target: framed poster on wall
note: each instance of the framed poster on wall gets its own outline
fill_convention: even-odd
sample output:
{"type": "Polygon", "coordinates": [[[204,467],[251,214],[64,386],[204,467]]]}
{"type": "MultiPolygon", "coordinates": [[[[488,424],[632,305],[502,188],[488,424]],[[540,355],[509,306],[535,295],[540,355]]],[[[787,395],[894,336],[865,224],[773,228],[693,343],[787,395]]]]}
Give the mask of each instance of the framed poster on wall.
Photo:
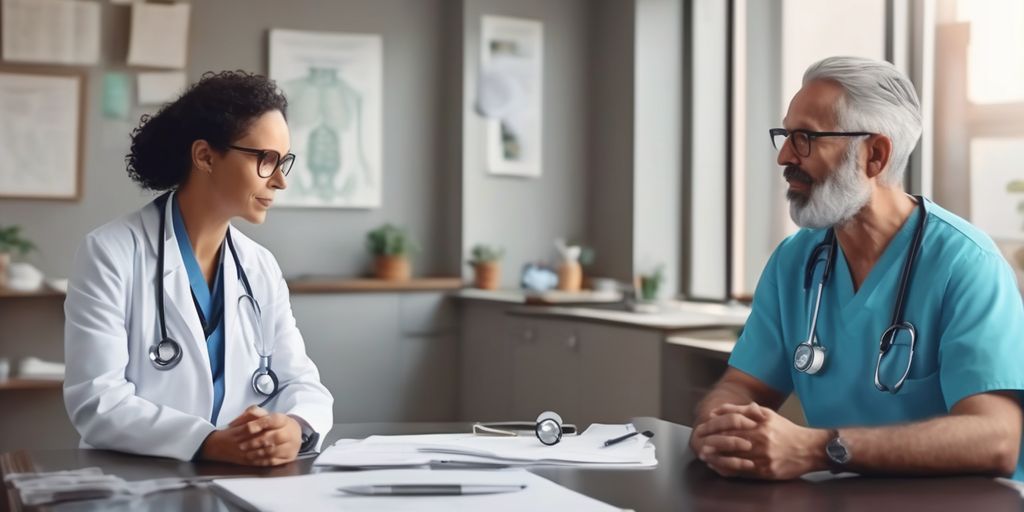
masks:
{"type": "Polygon", "coordinates": [[[487,168],[491,174],[538,177],[542,175],[543,25],[540,21],[496,16],[482,16],[480,78],[477,109],[487,117],[486,142],[487,168]]]}
{"type": "Polygon", "coordinates": [[[85,102],[84,79],[83,74],[61,71],[24,71],[0,68],[0,177],[0,198],[45,199],[76,200],[80,198],[85,102]]]}
{"type": "Polygon", "coordinates": [[[270,31],[269,74],[283,90],[288,100],[288,117],[293,152],[298,156],[289,177],[289,188],[278,193],[278,203],[283,206],[308,207],[375,208],[381,205],[382,183],[382,40],[380,35],[276,30],[270,31]]]}

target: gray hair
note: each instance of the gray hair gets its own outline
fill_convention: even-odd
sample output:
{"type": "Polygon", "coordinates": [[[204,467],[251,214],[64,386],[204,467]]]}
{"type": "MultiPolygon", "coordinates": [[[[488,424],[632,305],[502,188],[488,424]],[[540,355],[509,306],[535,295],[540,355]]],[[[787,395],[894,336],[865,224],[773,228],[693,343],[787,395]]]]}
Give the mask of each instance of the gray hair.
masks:
{"type": "Polygon", "coordinates": [[[846,131],[866,131],[885,135],[891,140],[893,147],[889,163],[889,170],[880,176],[882,183],[893,186],[901,184],[908,161],[922,133],[922,119],[920,103],[912,83],[909,78],[889,62],[858,57],[838,56],[827,58],[811,65],[804,74],[803,83],[818,80],[832,81],[840,85],[844,93],[835,108],[839,129],[846,131]]]}

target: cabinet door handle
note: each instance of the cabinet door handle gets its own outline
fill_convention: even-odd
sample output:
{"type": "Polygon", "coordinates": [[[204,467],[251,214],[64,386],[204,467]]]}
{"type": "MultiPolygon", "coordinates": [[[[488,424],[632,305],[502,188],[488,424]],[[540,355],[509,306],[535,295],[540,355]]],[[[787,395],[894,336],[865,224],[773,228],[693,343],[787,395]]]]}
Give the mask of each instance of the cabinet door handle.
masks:
{"type": "Polygon", "coordinates": [[[569,349],[574,351],[578,349],[579,345],[579,338],[575,335],[570,335],[566,340],[566,347],[569,349]]]}

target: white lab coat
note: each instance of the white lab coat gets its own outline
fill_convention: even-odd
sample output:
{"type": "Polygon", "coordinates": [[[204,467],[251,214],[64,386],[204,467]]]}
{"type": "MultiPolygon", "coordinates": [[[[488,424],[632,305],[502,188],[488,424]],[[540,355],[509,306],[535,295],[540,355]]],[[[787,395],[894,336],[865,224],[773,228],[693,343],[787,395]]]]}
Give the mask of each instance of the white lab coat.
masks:
{"type": "MultiPolygon", "coordinates": [[[[70,419],[82,437],[82,446],[190,460],[214,428],[226,426],[248,406],[260,403],[264,397],[254,392],[249,381],[260,360],[252,341],[242,338],[237,298],[245,292],[229,250],[225,249],[223,257],[225,344],[224,396],[216,427],[212,424],[213,384],[206,342],[191,295],[189,281],[174,232],[170,208],[161,212],[153,202],[136,212],[96,229],[85,238],[77,253],[65,304],[65,338],[66,376],[64,386],[65,405],[70,419]],[[155,369],[148,356],[149,347],[161,338],[155,288],[160,213],[166,215],[164,285],[167,332],[183,349],[182,361],[168,372],[155,369]]],[[[318,369],[308,356],[292,313],[287,285],[273,254],[234,228],[229,226],[236,251],[261,309],[266,333],[277,340],[271,366],[280,379],[281,391],[266,407],[272,411],[299,416],[323,438],[333,425],[333,397],[320,381],[318,369]]]]}

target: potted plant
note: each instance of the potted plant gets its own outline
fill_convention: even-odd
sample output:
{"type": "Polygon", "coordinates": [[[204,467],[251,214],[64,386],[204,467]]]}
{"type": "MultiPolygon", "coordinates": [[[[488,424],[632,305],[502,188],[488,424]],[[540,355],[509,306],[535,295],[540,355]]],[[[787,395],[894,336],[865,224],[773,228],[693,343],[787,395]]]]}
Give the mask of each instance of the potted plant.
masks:
{"type": "Polygon", "coordinates": [[[13,254],[17,254],[23,256],[36,248],[32,242],[22,237],[20,226],[9,226],[7,227],[0,227],[0,287],[6,286],[7,282],[8,270],[13,254]]]}
{"type": "Polygon", "coordinates": [[[500,279],[500,261],[504,254],[504,249],[481,244],[476,244],[471,250],[471,254],[469,264],[474,268],[474,286],[481,289],[490,290],[494,290],[499,287],[500,279]]]}
{"type": "Polygon", "coordinates": [[[404,229],[388,223],[367,233],[367,248],[374,257],[374,273],[377,278],[392,281],[408,280],[411,275],[411,269],[409,257],[419,249],[404,229]]]}
{"type": "Polygon", "coordinates": [[[664,270],[662,265],[658,265],[651,274],[640,274],[638,281],[639,281],[638,292],[640,300],[646,302],[654,302],[658,297],[658,293],[661,285],[664,279],[664,270]]]}

